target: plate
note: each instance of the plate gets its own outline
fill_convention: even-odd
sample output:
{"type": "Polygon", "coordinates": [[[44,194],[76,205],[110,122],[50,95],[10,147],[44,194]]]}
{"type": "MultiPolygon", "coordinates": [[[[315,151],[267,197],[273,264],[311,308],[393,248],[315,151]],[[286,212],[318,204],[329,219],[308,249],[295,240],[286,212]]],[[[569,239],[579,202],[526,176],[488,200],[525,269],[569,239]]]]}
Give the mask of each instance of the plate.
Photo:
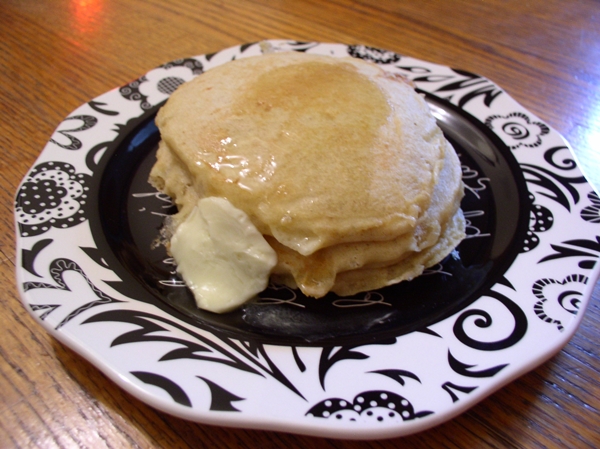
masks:
{"type": "Polygon", "coordinates": [[[17,281],[24,306],[53,336],[88,359],[122,388],[155,408],[186,419],[216,425],[276,430],[328,437],[361,439],[399,437],[424,430],[458,415],[499,388],[550,358],[566,344],[579,325],[600,270],[600,199],[582,176],[564,139],[487,78],[367,46],[272,40],[229,48],[219,52],[170,62],[79,107],[62,121],[20,186],[15,199],[17,238],[17,281]],[[319,301],[309,300],[297,291],[274,284],[241,309],[221,316],[198,310],[163,248],[155,244],[163,219],[175,209],[169,198],[153,190],[146,182],[159,139],[153,117],[177,86],[225,62],[273,51],[292,51],[366,59],[411,80],[424,96],[443,131],[460,156],[466,192],[462,205],[467,221],[467,238],[444,261],[413,281],[349,297],[331,295],[319,301]]]}

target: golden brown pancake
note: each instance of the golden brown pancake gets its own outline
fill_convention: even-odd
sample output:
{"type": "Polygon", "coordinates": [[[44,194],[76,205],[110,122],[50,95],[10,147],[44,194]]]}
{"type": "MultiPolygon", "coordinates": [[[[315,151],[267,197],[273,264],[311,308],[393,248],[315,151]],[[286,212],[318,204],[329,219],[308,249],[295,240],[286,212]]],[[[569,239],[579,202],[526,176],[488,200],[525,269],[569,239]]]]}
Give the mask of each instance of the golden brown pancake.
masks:
{"type": "Polygon", "coordinates": [[[233,61],[212,69],[179,88],[160,111],[156,119],[162,138],[150,182],[175,200],[180,212],[174,218],[175,225],[185,219],[200,197],[221,196],[246,213],[278,254],[278,264],[273,272],[276,278],[301,289],[308,296],[321,297],[331,290],[346,295],[415,277],[447,255],[464,236],[464,220],[458,206],[462,197],[461,169],[456,154],[442,134],[422,97],[403,79],[391,75],[374,64],[351,58],[337,58],[290,52],[265,55],[233,61]]]}

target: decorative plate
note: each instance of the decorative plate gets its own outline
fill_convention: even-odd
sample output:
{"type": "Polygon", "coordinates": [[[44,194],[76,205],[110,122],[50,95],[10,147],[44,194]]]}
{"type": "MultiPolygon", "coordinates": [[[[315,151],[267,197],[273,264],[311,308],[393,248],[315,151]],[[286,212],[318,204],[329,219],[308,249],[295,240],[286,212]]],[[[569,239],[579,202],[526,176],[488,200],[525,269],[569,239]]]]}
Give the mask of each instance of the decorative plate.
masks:
{"type": "Polygon", "coordinates": [[[580,173],[563,138],[513,100],[500,87],[478,75],[368,47],[284,41],[269,41],[229,48],[217,53],[173,61],[157,68],[125,86],[102,95],[76,109],[59,126],[18,189],[15,206],[18,263],[17,279],[24,306],[53,336],[88,359],[125,390],[154,407],[179,417],[210,424],[277,430],[337,438],[385,438],[415,433],[454,417],[510,381],[546,361],[567,343],[579,324],[600,270],[600,200],[580,173]],[[233,313],[216,315],[198,310],[162,247],[154,245],[164,216],[174,209],[169,199],[153,190],[146,182],[159,138],[153,119],[158,109],[180,84],[232,59],[259,55],[264,51],[293,51],[366,59],[411,80],[425,96],[439,124],[460,155],[466,192],[462,206],[468,221],[468,236],[448,258],[414,281],[350,297],[330,296],[319,301],[308,300],[294,290],[272,285],[255,300],[233,313]]]}

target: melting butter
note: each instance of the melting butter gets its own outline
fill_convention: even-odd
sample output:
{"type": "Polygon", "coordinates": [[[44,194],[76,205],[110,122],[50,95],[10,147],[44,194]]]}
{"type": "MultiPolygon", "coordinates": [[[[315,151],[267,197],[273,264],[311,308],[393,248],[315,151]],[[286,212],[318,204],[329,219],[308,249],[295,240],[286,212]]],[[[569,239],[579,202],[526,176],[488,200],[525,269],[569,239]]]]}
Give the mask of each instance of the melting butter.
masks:
{"type": "Polygon", "coordinates": [[[277,255],[250,220],[246,213],[238,209],[225,199],[217,197],[202,198],[184,222],[178,226],[170,242],[170,250],[177,263],[177,270],[193,293],[198,307],[216,313],[228,312],[240,306],[267,287],[270,273],[277,262],[277,255]]]}

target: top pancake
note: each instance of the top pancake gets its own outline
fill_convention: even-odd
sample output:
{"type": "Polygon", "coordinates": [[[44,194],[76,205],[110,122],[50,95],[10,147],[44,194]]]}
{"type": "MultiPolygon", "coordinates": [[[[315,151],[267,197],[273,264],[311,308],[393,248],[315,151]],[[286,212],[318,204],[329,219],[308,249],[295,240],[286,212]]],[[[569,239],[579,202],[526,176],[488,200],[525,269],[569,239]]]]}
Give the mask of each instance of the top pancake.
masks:
{"type": "Polygon", "coordinates": [[[166,186],[159,169],[152,171],[151,180],[158,188],[175,197],[183,219],[199,196],[221,196],[248,214],[259,231],[301,255],[308,256],[323,248],[351,242],[384,242],[415,231],[420,217],[427,211],[444,162],[447,143],[423,99],[409,85],[372,64],[350,58],[335,58],[291,52],[266,55],[233,61],[210,70],[179,88],[159,112],[157,122],[163,141],[160,146],[169,150],[162,165],[168,164],[186,174],[166,186]]]}

